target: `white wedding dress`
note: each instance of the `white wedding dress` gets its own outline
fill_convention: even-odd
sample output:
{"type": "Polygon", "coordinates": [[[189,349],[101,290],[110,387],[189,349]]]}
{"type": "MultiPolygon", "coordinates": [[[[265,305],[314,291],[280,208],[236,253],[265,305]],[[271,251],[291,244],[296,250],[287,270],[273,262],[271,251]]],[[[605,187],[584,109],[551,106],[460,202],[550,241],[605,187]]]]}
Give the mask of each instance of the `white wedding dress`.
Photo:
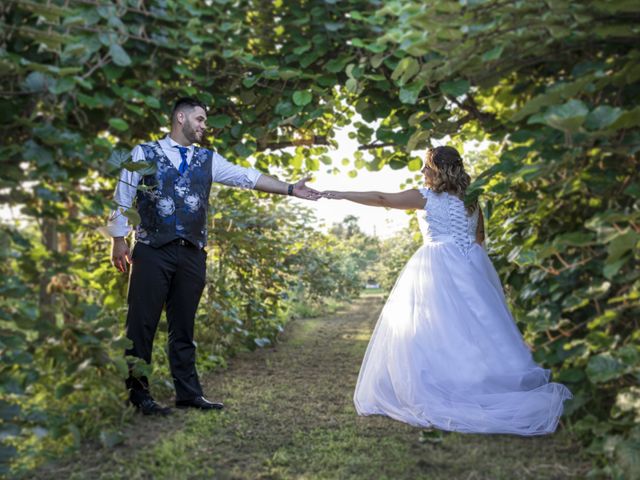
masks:
{"type": "Polygon", "coordinates": [[[425,209],[417,212],[424,242],[404,267],[382,311],[364,357],[354,396],[356,409],[359,415],[384,415],[412,425],[462,432],[538,435],[554,432],[563,410],[563,401],[572,397],[565,385],[549,382],[550,372],[536,365],[508,309],[499,278],[485,250],[474,241],[479,212],[468,215],[462,201],[455,196],[426,189],[420,190],[426,200],[425,209]]]}

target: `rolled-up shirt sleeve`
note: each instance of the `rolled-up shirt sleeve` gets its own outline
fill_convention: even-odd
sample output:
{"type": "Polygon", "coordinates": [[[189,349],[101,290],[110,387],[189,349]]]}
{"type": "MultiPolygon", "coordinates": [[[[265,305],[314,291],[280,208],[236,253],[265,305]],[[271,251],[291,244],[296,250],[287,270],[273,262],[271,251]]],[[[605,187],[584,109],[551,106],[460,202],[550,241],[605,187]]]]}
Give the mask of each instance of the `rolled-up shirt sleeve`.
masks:
{"type": "MultiPolygon", "coordinates": [[[[141,179],[141,175],[139,173],[122,168],[114,195],[114,201],[117,205],[116,209],[112,211],[108,219],[106,230],[109,235],[113,237],[123,237],[129,234],[131,227],[128,222],[127,217],[122,213],[132,206],[137,192],[137,187],[141,179]]],[[[132,161],[145,161],[144,152],[140,146],[136,146],[133,150],[131,155],[132,161]]]]}
{"type": "Polygon", "coordinates": [[[255,188],[255,186],[262,173],[256,169],[238,166],[228,161],[216,152],[213,152],[212,171],[213,181],[230,186],[234,186],[242,188],[251,189],[255,188]]]}

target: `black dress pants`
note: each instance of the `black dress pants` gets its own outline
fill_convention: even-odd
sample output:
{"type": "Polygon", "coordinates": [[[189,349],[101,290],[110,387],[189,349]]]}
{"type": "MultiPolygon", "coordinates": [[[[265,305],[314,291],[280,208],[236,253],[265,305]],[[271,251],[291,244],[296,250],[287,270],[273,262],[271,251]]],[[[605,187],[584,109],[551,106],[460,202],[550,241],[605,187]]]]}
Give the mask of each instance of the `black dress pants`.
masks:
{"type": "MultiPolygon", "coordinates": [[[[176,393],[176,400],[190,400],[203,394],[198,378],[195,365],[194,322],[197,307],[205,284],[206,264],[206,251],[191,245],[173,242],[157,248],[138,242],[135,246],[133,252],[128,294],[128,313],[126,323],[126,336],[133,341],[133,347],[125,352],[150,364],[154,337],[162,311],[165,304],[168,324],[168,356],[176,393]]],[[[148,381],[146,377],[136,377],[131,374],[125,383],[130,390],[148,390],[148,381]]]]}

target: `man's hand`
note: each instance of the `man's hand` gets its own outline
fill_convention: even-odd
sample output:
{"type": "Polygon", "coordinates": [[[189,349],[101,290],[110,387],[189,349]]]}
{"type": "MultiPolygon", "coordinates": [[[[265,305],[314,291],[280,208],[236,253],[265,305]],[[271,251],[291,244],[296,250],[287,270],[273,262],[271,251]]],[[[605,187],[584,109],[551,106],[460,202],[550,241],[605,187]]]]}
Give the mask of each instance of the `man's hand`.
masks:
{"type": "Polygon", "coordinates": [[[127,270],[127,264],[132,264],[131,253],[128,245],[124,237],[114,237],[112,240],[111,259],[113,266],[118,270],[124,274],[127,270]]]}
{"type": "Polygon", "coordinates": [[[292,194],[296,197],[315,201],[322,197],[322,193],[306,186],[306,182],[310,180],[312,176],[308,176],[295,183],[292,194]]]}

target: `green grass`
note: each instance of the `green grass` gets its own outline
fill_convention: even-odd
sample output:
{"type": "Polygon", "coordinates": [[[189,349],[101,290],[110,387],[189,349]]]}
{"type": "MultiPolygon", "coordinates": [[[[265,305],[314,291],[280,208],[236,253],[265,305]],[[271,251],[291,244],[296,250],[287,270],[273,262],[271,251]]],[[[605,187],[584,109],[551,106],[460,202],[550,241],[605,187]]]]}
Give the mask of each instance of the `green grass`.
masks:
{"type": "Polygon", "coordinates": [[[373,288],[371,289],[363,289],[361,293],[362,298],[363,297],[372,296],[382,295],[386,293],[384,289],[380,288],[373,288]]]}
{"type": "Polygon", "coordinates": [[[382,298],[373,296],[359,299],[346,310],[320,318],[296,320],[289,325],[280,344],[273,348],[244,353],[231,361],[228,369],[203,377],[203,386],[211,399],[223,399],[227,408],[222,412],[181,411],[167,419],[136,417],[129,428],[126,445],[110,449],[87,449],[75,456],[38,472],[40,478],[166,479],[180,478],[253,479],[260,478],[283,479],[517,479],[580,478],[589,469],[580,451],[565,433],[539,438],[523,438],[501,435],[476,435],[444,434],[440,443],[421,442],[421,430],[384,417],[357,417],[353,406],[352,396],[362,357],[372,328],[382,305],[382,298]]]}
{"type": "Polygon", "coordinates": [[[329,298],[316,302],[307,301],[301,302],[293,302],[288,311],[288,315],[295,319],[304,318],[314,318],[332,314],[345,306],[346,302],[329,298]]]}

